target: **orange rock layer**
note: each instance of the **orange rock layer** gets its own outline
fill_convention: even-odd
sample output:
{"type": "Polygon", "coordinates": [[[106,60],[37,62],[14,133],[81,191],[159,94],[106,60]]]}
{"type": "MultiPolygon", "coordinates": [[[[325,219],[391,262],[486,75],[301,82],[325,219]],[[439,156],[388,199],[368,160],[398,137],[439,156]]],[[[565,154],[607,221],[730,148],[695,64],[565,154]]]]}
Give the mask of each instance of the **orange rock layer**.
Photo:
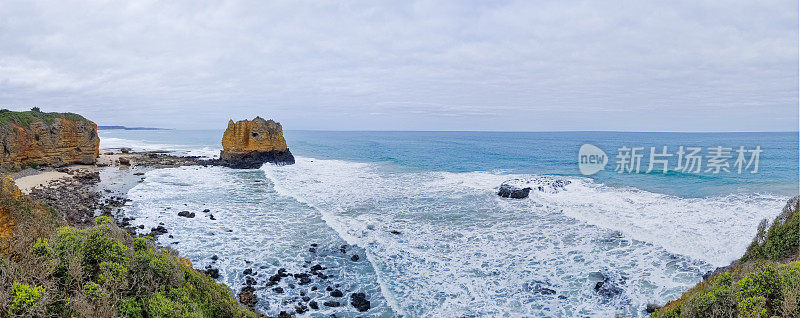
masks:
{"type": "Polygon", "coordinates": [[[30,123],[29,127],[23,127],[11,122],[0,129],[0,142],[2,146],[2,153],[0,153],[0,165],[7,166],[37,165],[56,166],[63,166],[76,163],[93,164],[99,155],[99,138],[97,134],[97,127],[94,122],[83,119],[72,120],[65,118],[57,118],[51,123],[40,121],[30,123]]]}
{"type": "Polygon", "coordinates": [[[265,120],[259,116],[252,120],[242,120],[237,122],[229,121],[228,126],[223,136],[222,143],[224,153],[237,154],[243,154],[258,151],[277,151],[282,152],[287,150],[286,142],[283,136],[282,127],[280,124],[272,120],[265,120]]]}

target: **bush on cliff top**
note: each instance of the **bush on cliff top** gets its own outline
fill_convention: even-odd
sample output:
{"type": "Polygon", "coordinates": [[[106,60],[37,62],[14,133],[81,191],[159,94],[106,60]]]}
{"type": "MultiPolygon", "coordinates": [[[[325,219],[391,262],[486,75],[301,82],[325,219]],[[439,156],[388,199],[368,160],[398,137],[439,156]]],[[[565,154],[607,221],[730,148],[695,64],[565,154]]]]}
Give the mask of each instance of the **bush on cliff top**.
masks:
{"type": "Polygon", "coordinates": [[[671,302],[655,312],[651,317],[800,317],[800,257],[797,252],[800,247],[800,201],[796,198],[790,201],[768,230],[764,222],[744,256],[725,270],[719,271],[685,293],[677,300],[671,302]]]}
{"type": "Polygon", "coordinates": [[[0,191],[0,209],[11,213],[13,221],[13,238],[4,237],[5,247],[0,259],[0,316],[47,317],[257,317],[254,313],[239,305],[227,287],[186,265],[172,252],[154,245],[149,239],[132,237],[105,217],[97,218],[94,226],[83,229],[67,226],[51,220],[53,211],[22,195],[4,179],[4,186],[0,191]],[[50,217],[35,217],[40,214],[50,217]]]}
{"type": "Polygon", "coordinates": [[[38,121],[42,121],[48,124],[52,124],[57,118],[65,118],[69,120],[85,120],[85,118],[80,115],[73,113],[42,112],[37,108],[35,107],[31,110],[18,112],[5,109],[0,109],[0,126],[5,127],[12,123],[26,128],[31,126],[30,124],[38,121]]]}

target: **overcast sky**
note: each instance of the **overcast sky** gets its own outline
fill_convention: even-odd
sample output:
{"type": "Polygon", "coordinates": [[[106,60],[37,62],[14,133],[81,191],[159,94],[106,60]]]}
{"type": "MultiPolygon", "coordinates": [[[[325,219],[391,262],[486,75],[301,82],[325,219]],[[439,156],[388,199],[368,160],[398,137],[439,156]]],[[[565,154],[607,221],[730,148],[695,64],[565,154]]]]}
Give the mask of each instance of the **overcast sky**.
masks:
{"type": "Polygon", "coordinates": [[[296,1],[182,1],[70,2],[0,1],[0,107],[18,110],[38,106],[46,111],[78,112],[102,125],[148,126],[191,129],[224,128],[229,118],[242,119],[258,115],[282,122],[285,129],[380,130],[512,130],[535,131],[566,130],[689,131],[798,131],[798,1],[544,1],[401,1],[390,2],[296,1]]]}

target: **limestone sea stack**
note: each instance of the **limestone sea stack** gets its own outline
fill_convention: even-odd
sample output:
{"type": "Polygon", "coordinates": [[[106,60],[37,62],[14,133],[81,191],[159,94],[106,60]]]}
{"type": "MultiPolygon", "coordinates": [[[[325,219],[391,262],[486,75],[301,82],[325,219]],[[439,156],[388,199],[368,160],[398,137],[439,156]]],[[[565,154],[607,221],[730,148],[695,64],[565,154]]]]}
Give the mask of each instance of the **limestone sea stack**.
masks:
{"type": "Polygon", "coordinates": [[[219,164],[232,168],[245,169],[256,169],[268,162],[280,165],[295,163],[294,157],[289,150],[285,141],[280,123],[270,120],[257,117],[252,120],[243,120],[235,122],[230,120],[227,128],[223,135],[222,144],[223,149],[220,155],[219,164]]]}
{"type": "Polygon", "coordinates": [[[0,110],[0,141],[2,148],[0,155],[0,165],[9,168],[16,168],[24,166],[49,166],[56,167],[79,163],[84,164],[94,164],[99,154],[99,139],[97,133],[97,124],[78,115],[70,113],[44,113],[35,108],[31,111],[19,112],[0,110]]]}

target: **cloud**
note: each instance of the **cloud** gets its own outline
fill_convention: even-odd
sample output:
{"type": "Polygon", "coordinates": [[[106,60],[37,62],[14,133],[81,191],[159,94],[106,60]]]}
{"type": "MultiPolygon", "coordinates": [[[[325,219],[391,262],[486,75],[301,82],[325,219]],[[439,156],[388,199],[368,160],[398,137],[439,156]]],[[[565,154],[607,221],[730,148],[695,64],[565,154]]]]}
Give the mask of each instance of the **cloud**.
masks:
{"type": "Polygon", "coordinates": [[[468,1],[334,2],[304,1],[134,2],[6,1],[0,3],[0,103],[7,108],[27,108],[33,105],[49,110],[81,112],[101,123],[186,128],[222,128],[230,118],[262,116],[277,118],[289,129],[405,129],[574,130],[796,130],[798,114],[798,3],[790,1],[749,2],[683,1],[658,2],[468,1]]]}

